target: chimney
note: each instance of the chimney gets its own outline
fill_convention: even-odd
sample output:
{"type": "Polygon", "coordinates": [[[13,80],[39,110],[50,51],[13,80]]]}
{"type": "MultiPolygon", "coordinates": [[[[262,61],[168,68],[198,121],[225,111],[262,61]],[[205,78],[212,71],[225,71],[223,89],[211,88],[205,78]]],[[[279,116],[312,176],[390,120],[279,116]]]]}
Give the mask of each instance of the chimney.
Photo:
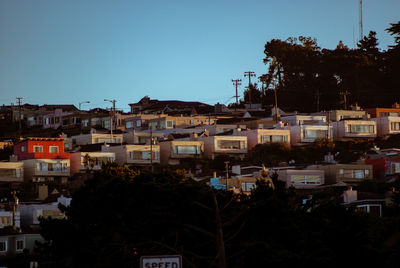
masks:
{"type": "Polygon", "coordinates": [[[349,203],[353,202],[357,200],[357,190],[353,190],[351,185],[350,188],[343,193],[344,203],[349,203]]]}

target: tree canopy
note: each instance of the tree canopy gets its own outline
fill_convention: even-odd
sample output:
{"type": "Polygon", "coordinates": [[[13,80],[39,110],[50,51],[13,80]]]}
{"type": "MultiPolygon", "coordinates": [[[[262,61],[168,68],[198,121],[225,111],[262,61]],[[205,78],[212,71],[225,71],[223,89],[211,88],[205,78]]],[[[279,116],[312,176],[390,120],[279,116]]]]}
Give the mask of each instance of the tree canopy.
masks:
{"type": "Polygon", "coordinates": [[[298,267],[323,266],[333,267],[344,263],[366,266],[391,264],[395,266],[399,264],[396,248],[400,245],[397,228],[398,216],[381,219],[351,211],[340,205],[329,202],[313,202],[314,209],[310,211],[309,205],[302,202],[302,195],[285,188],[285,184],[277,180],[277,175],[273,176],[274,188],[260,180],[250,196],[235,196],[230,192],[214,190],[206,184],[193,181],[173,172],[145,173],[135,173],[119,167],[106,167],[103,171],[98,173],[82,188],[75,193],[70,207],[64,207],[67,218],[63,220],[49,219],[41,219],[41,231],[46,242],[40,245],[41,267],[138,267],[140,255],[182,255],[184,267],[285,267],[291,265],[298,267]]]}

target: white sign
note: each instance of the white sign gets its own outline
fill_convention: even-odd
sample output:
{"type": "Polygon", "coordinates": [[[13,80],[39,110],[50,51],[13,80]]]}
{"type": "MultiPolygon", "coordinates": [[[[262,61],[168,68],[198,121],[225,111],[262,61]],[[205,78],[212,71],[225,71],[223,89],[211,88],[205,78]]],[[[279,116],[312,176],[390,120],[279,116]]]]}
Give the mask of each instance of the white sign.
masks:
{"type": "Polygon", "coordinates": [[[182,260],[181,256],[177,255],[165,255],[163,256],[142,256],[140,259],[140,267],[143,268],[182,268],[182,260]]]}

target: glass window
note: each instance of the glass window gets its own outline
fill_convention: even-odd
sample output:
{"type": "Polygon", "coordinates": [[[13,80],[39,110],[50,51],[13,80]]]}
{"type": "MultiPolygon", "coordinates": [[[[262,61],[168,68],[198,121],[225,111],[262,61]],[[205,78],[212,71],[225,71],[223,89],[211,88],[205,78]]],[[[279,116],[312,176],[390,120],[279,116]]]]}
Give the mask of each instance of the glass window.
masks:
{"type": "Polygon", "coordinates": [[[296,184],[315,184],[313,185],[321,184],[321,176],[317,175],[291,175],[291,183],[296,184]]]}
{"type": "MultiPolygon", "coordinates": [[[[241,149],[241,141],[229,140],[221,140],[219,141],[218,142],[218,147],[221,149],[241,149]]],[[[244,141],[243,142],[244,144],[244,141]]]]}
{"type": "Polygon", "coordinates": [[[127,122],[126,123],[126,128],[132,128],[133,126],[133,122],[129,121],[127,122]]]}
{"type": "Polygon", "coordinates": [[[391,130],[400,130],[400,122],[391,122],[391,130]]]}
{"type": "Polygon", "coordinates": [[[16,250],[23,250],[24,248],[24,240],[20,239],[18,240],[16,240],[16,250]]]}
{"type": "Polygon", "coordinates": [[[166,123],[166,128],[171,128],[175,127],[176,124],[175,121],[167,120],[166,123]]]}
{"type": "Polygon", "coordinates": [[[354,133],[374,133],[374,126],[372,125],[348,125],[347,132],[354,133]]]}
{"type": "Polygon", "coordinates": [[[314,138],[312,139],[321,138],[325,138],[327,135],[327,130],[304,130],[304,138],[314,138]]]}
{"type": "Polygon", "coordinates": [[[7,241],[0,241],[0,252],[4,252],[7,251],[7,241]]]}
{"type": "Polygon", "coordinates": [[[392,163],[392,173],[400,173],[400,162],[398,163],[392,163]]]}
{"type": "Polygon", "coordinates": [[[22,152],[25,152],[25,148],[26,150],[25,146],[21,146],[20,149],[21,147],[20,151],[22,152]]]}
{"type": "Polygon", "coordinates": [[[361,179],[363,179],[365,177],[364,174],[364,170],[354,170],[354,178],[361,179]]]}
{"type": "Polygon", "coordinates": [[[41,146],[35,145],[34,147],[33,145],[33,150],[35,153],[39,153],[43,152],[43,146],[41,146]]]}
{"type": "Polygon", "coordinates": [[[59,147],[57,146],[50,146],[49,148],[49,152],[52,153],[58,153],[59,151],[59,147]]]}
{"type": "MultiPolygon", "coordinates": [[[[151,156],[150,151],[131,151],[133,152],[129,152],[129,158],[133,160],[151,160],[151,156]]],[[[159,153],[154,151],[153,152],[153,160],[158,160],[159,158],[159,153]]]]}
{"type": "Polygon", "coordinates": [[[247,192],[251,191],[252,189],[256,188],[256,184],[253,182],[245,182],[241,183],[241,185],[242,191],[247,192]]]}
{"type": "Polygon", "coordinates": [[[142,122],[140,121],[142,120],[137,120],[136,122],[136,126],[139,127],[140,127],[142,122]]]}
{"type": "Polygon", "coordinates": [[[184,154],[193,155],[197,155],[201,153],[201,149],[200,146],[191,145],[187,146],[183,145],[177,145],[179,146],[174,146],[174,150],[173,148],[175,154],[184,154]]]}

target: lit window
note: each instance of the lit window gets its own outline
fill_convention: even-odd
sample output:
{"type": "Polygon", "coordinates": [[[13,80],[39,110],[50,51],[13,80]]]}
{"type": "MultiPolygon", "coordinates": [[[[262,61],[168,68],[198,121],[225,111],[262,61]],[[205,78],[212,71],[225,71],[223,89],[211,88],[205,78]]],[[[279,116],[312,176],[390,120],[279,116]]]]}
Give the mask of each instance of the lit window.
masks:
{"type": "Polygon", "coordinates": [[[52,153],[58,153],[59,151],[59,147],[57,146],[50,146],[49,148],[49,152],[52,153]]]}
{"type": "Polygon", "coordinates": [[[21,147],[20,151],[23,152],[25,152],[25,146],[21,146],[21,147]]]}

